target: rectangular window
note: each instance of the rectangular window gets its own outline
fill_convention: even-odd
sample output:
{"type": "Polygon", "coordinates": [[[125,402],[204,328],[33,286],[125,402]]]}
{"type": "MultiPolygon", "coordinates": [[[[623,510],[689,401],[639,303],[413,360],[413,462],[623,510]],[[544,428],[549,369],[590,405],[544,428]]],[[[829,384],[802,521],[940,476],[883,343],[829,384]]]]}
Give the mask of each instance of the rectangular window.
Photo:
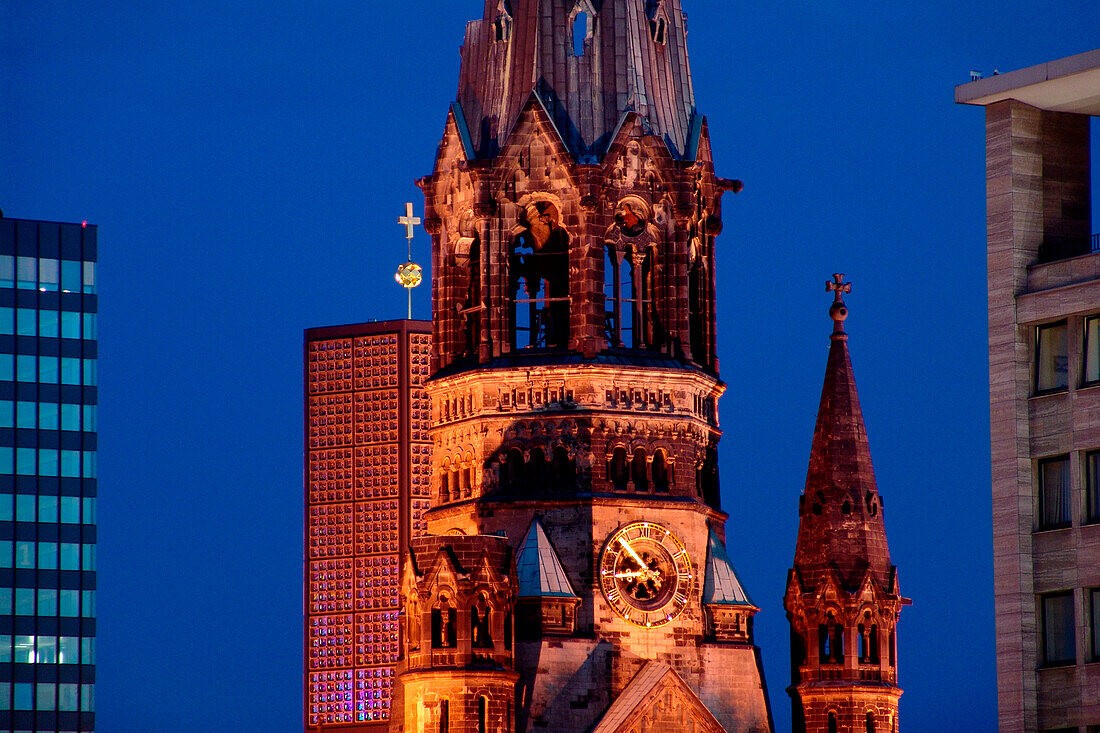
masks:
{"type": "Polygon", "coordinates": [[[63,477],[80,477],[80,451],[62,449],[60,452],[61,465],[60,463],[60,475],[63,477]]]}
{"type": "Polygon", "coordinates": [[[94,340],[97,338],[96,329],[96,323],[97,319],[95,313],[83,313],[83,338],[87,340],[94,340]]]}
{"type": "Polygon", "coordinates": [[[37,616],[57,616],[57,611],[58,591],[54,588],[38,588],[38,601],[37,616]]]}
{"type": "Polygon", "coordinates": [[[64,430],[76,431],[80,429],[80,404],[61,403],[61,429],[64,430]]]}
{"type": "Polygon", "coordinates": [[[0,334],[9,335],[13,335],[15,332],[14,328],[15,324],[14,311],[13,307],[0,307],[0,334]]]}
{"type": "Polygon", "coordinates": [[[36,543],[32,541],[17,541],[15,544],[15,567],[22,569],[32,569],[35,567],[36,543]]]}
{"type": "Polygon", "coordinates": [[[1051,666],[1072,664],[1076,661],[1075,642],[1075,624],[1073,602],[1073,592],[1069,591],[1041,596],[1043,652],[1043,663],[1051,666]]]}
{"type": "Polygon", "coordinates": [[[83,458],[82,477],[91,479],[97,477],[96,466],[96,451],[83,451],[83,458]]]}
{"type": "Polygon", "coordinates": [[[77,711],[78,707],[78,693],[79,685],[70,683],[62,683],[58,685],[58,710],[64,712],[77,711]]]}
{"type": "Polygon", "coordinates": [[[34,647],[35,641],[35,637],[31,635],[17,635],[15,638],[15,652],[14,656],[17,663],[34,663],[35,655],[34,647]]]}
{"type": "Polygon", "coordinates": [[[15,427],[15,402],[8,400],[0,400],[0,427],[7,428],[15,427]]]}
{"type": "Polygon", "coordinates": [[[95,637],[81,637],[81,664],[95,664],[95,637]]]}
{"type": "Polygon", "coordinates": [[[1086,492],[1086,521],[1090,523],[1100,522],[1100,451],[1093,451],[1085,454],[1086,492]]]}
{"type": "Polygon", "coordinates": [[[34,616],[34,607],[35,589],[31,588],[15,588],[15,611],[16,615],[29,616],[34,616]]]}
{"type": "Polygon", "coordinates": [[[1041,393],[1065,389],[1068,385],[1067,323],[1063,322],[1038,327],[1036,331],[1035,372],[1035,392],[1041,393]]]}
{"type": "Polygon", "coordinates": [[[12,661],[12,635],[0,635],[0,663],[8,662],[12,661]]]}
{"type": "Polygon", "coordinates": [[[14,518],[14,496],[11,494],[0,494],[0,521],[12,521],[14,518]]]}
{"type": "MultiPolygon", "coordinates": [[[[60,516],[60,521],[64,524],[80,524],[80,498],[65,496],[61,497],[60,516]]],[[[63,454],[69,451],[62,451],[63,454]]]]}
{"type": "Polygon", "coordinates": [[[0,616],[9,616],[13,614],[13,588],[0,588],[0,616]]]}
{"type": "Polygon", "coordinates": [[[15,381],[15,358],[13,354],[0,354],[0,380],[7,381],[15,381]]]}
{"type": "Polygon", "coordinates": [[[96,571],[96,544],[84,544],[83,549],[82,570],[87,571],[96,571]]]}
{"type": "Polygon", "coordinates": [[[14,474],[14,448],[6,446],[0,447],[0,474],[14,474]]]}
{"type": "Polygon", "coordinates": [[[15,282],[15,260],[13,255],[4,255],[0,257],[0,287],[6,288],[10,288],[14,287],[15,282]]]}
{"type": "Polygon", "coordinates": [[[58,662],[62,664],[75,664],[79,663],[79,637],[71,636],[61,636],[58,642],[58,662]]]}
{"type": "Polygon", "coordinates": [[[58,356],[39,356],[39,372],[38,381],[44,383],[57,384],[59,375],[58,360],[58,356]]]}
{"type": "Polygon", "coordinates": [[[0,540],[0,568],[13,568],[13,541],[9,540],[0,540]]]}
{"type": "Polygon", "coordinates": [[[39,464],[38,473],[42,476],[58,476],[58,450],[54,449],[39,449],[39,464]]]}
{"type": "Polygon", "coordinates": [[[20,475],[35,475],[37,468],[37,453],[35,448],[16,448],[16,473],[20,475]]]}
{"type": "Polygon", "coordinates": [[[61,313],[61,338],[80,339],[80,314],[75,312],[65,311],[61,313]]]}
{"type": "Polygon", "coordinates": [[[33,710],[33,683],[14,683],[13,708],[16,710],[33,710]]]}
{"type": "Polygon", "coordinates": [[[37,636],[37,663],[48,663],[53,664],[57,662],[57,637],[51,635],[47,636],[37,636]]]}
{"type": "Polygon", "coordinates": [[[83,384],[86,386],[95,386],[97,383],[97,359],[85,359],[83,362],[83,384]]]}
{"type": "Polygon", "coordinates": [[[1069,526],[1071,521],[1070,506],[1071,493],[1070,478],[1070,467],[1068,455],[1039,461],[1039,499],[1038,526],[1040,530],[1052,529],[1069,526]]]}
{"type": "Polygon", "coordinates": [[[76,261],[62,260],[61,264],[62,288],[63,292],[81,292],[81,263],[76,261]]]}
{"type": "Polygon", "coordinates": [[[37,288],[37,262],[36,258],[28,257],[16,257],[16,282],[18,289],[30,289],[32,290],[37,288]]]}
{"type": "Polygon", "coordinates": [[[52,711],[56,709],[56,701],[55,697],[56,689],[55,683],[50,683],[37,683],[37,710],[42,711],[52,711]]]}
{"type": "Polygon", "coordinates": [[[95,684],[81,684],[81,712],[94,712],[95,708],[95,684]]]}
{"type": "Polygon", "coordinates": [[[40,495],[38,498],[38,508],[39,522],[58,522],[58,505],[59,507],[58,497],[50,495],[40,495]]]}
{"type": "Polygon", "coordinates": [[[83,293],[94,294],[96,291],[96,264],[93,262],[83,262],[83,293]]]}
{"type": "Polygon", "coordinates": [[[58,404],[51,402],[40,402],[38,405],[38,417],[39,429],[48,430],[55,430],[59,428],[58,413],[58,404]]]}
{"type": "Polygon", "coordinates": [[[1090,592],[1091,626],[1091,660],[1094,662],[1100,662],[1100,588],[1094,588],[1090,592]]]}
{"type": "Polygon", "coordinates": [[[58,259],[43,258],[39,260],[39,289],[43,291],[58,291],[60,276],[58,259]]]}
{"type": "Polygon", "coordinates": [[[16,335],[33,336],[37,334],[37,323],[36,310],[29,308],[18,308],[16,315],[16,335]]]}
{"type": "Polygon", "coordinates": [[[40,569],[51,569],[56,570],[58,566],[58,542],[42,541],[38,543],[38,563],[37,567],[40,569]]]}
{"type": "Polygon", "coordinates": [[[83,420],[82,429],[87,432],[95,432],[97,429],[97,409],[95,405],[83,405],[83,420]]]}
{"type": "Polygon", "coordinates": [[[82,611],[81,615],[86,618],[95,618],[96,614],[96,610],[95,606],[96,602],[96,591],[92,590],[85,590],[80,592],[82,593],[82,611]]]}
{"type": "Polygon", "coordinates": [[[80,591],[76,590],[62,589],[59,595],[59,615],[63,617],[75,617],[79,616],[79,595],[80,591]]]}
{"type": "Polygon", "coordinates": [[[61,357],[61,368],[60,372],[62,384],[73,385],[79,385],[81,377],[81,359],[73,357],[61,357]]]}
{"type": "Polygon", "coordinates": [[[20,354],[16,356],[16,377],[17,381],[26,382],[33,382],[37,380],[37,358],[33,355],[20,354]]]}
{"type": "Polygon", "coordinates": [[[36,426],[37,408],[36,403],[28,401],[20,401],[16,403],[16,422],[15,427],[23,429],[34,429],[36,426]]]}
{"type": "Polygon", "coordinates": [[[96,524],[96,507],[97,501],[95,497],[83,497],[83,518],[82,522],[85,524],[96,524]]]}
{"type": "Polygon", "coordinates": [[[25,522],[32,522],[36,521],[36,506],[37,500],[35,495],[31,494],[20,494],[16,496],[16,514],[15,512],[16,521],[25,522]]]}
{"type": "Polygon", "coordinates": [[[51,310],[41,310],[39,313],[39,330],[38,335],[42,337],[57,338],[59,334],[59,315],[57,311],[51,310]]]}
{"type": "Polygon", "coordinates": [[[80,545],[77,543],[60,543],[60,570],[80,570],[80,545]]]}

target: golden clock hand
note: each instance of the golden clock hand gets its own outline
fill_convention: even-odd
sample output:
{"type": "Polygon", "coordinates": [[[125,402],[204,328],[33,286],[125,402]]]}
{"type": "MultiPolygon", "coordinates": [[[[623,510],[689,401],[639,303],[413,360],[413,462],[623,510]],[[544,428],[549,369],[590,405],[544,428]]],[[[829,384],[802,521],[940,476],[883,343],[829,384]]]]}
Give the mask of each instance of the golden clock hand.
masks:
{"type": "Polygon", "coordinates": [[[627,552],[639,565],[643,571],[648,571],[646,563],[636,551],[626,542],[625,538],[620,538],[620,543],[627,552]]]}
{"type": "Polygon", "coordinates": [[[630,578],[647,577],[647,571],[636,571],[630,572],[616,573],[612,576],[615,578],[630,578]]]}

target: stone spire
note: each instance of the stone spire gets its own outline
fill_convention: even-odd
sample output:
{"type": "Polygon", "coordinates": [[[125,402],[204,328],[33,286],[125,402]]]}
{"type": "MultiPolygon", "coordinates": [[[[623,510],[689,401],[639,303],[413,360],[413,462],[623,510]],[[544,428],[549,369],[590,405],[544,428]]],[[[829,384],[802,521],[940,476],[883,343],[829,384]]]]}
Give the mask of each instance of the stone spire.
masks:
{"type": "Polygon", "coordinates": [[[800,522],[795,559],[795,570],[804,587],[816,587],[831,567],[835,569],[843,586],[850,589],[859,584],[866,570],[882,588],[889,588],[892,570],[883,519],[882,504],[877,489],[870,451],[847,345],[848,338],[843,325],[848,313],[842,294],[852,291],[850,283],[843,283],[843,274],[837,274],[825,287],[836,296],[829,312],[834,325],[804,492],[801,499],[800,522]]]}
{"type": "Polygon", "coordinates": [[[664,140],[675,158],[693,157],[691,151],[699,133],[686,46],[686,21],[678,0],[486,0],[484,18],[468,23],[461,54],[462,62],[458,101],[477,158],[492,158],[499,151],[523,108],[534,94],[542,102],[570,153],[580,162],[591,162],[602,157],[627,111],[637,112],[655,136],[664,140]]]}
{"type": "Polygon", "coordinates": [[[895,567],[891,564],[878,492],[843,325],[849,313],[842,297],[852,289],[837,273],[825,288],[835,296],[829,312],[834,325],[805,489],[800,501],[800,522],[793,570],[789,572],[784,604],[791,627],[792,685],[787,689],[792,699],[792,720],[794,733],[830,733],[861,730],[895,732],[899,731],[896,628],[901,607],[910,602],[900,596],[895,567]]]}

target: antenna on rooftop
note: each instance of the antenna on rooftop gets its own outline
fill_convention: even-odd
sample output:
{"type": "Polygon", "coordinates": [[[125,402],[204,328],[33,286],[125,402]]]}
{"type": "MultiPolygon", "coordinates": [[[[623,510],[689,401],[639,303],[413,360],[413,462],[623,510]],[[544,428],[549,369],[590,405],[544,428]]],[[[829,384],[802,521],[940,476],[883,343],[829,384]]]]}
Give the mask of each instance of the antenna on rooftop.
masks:
{"type": "Polygon", "coordinates": [[[975,70],[970,70],[969,74],[971,81],[976,81],[982,79],[982,72],[975,70]]]}

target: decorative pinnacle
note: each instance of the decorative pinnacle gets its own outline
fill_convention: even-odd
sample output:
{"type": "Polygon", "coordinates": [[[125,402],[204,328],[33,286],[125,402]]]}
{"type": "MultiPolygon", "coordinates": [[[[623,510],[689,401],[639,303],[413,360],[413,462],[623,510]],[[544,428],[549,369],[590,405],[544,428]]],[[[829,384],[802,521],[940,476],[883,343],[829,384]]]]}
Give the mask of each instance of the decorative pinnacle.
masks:
{"type": "Polygon", "coordinates": [[[408,247],[408,260],[399,266],[394,278],[397,283],[407,290],[408,298],[408,318],[412,319],[411,290],[421,284],[422,278],[422,268],[411,259],[411,247],[414,234],[414,227],[421,223],[421,218],[414,216],[412,203],[407,201],[404,216],[398,218],[397,222],[406,228],[406,236],[408,247]]]}
{"type": "Polygon", "coordinates": [[[834,292],[834,301],[829,312],[830,316],[834,321],[834,335],[844,334],[843,321],[847,318],[848,312],[843,299],[843,294],[850,293],[852,287],[850,282],[844,282],[844,273],[834,273],[833,280],[826,282],[825,287],[826,292],[834,292]]]}

